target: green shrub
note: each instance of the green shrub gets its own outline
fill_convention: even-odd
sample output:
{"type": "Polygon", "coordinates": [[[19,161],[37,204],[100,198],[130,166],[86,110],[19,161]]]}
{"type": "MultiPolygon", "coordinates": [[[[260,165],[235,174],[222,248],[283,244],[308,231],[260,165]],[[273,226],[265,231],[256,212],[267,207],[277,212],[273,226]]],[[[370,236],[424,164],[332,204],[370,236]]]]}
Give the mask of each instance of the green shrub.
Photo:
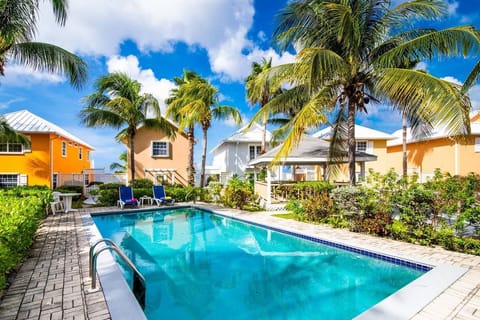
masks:
{"type": "Polygon", "coordinates": [[[53,198],[50,191],[46,188],[32,187],[20,187],[6,190],[0,190],[0,202],[3,204],[0,207],[0,289],[6,287],[6,278],[9,272],[14,268],[25,258],[32,243],[36,231],[41,220],[45,215],[45,210],[47,205],[53,198]]]}
{"type": "Polygon", "coordinates": [[[296,220],[303,221],[306,219],[305,212],[302,202],[303,201],[291,199],[293,200],[289,200],[287,204],[285,205],[285,209],[291,211],[291,212],[294,216],[296,220]]]}
{"type": "Polygon", "coordinates": [[[333,201],[328,192],[324,192],[319,194],[315,198],[307,199],[302,201],[304,211],[305,211],[306,220],[316,222],[323,222],[327,217],[333,213],[333,201]]]}
{"type": "Polygon", "coordinates": [[[235,208],[243,209],[246,205],[252,205],[255,203],[256,197],[253,191],[253,187],[250,183],[243,181],[236,177],[230,179],[225,190],[224,195],[223,201],[225,205],[230,207],[235,208]]]}

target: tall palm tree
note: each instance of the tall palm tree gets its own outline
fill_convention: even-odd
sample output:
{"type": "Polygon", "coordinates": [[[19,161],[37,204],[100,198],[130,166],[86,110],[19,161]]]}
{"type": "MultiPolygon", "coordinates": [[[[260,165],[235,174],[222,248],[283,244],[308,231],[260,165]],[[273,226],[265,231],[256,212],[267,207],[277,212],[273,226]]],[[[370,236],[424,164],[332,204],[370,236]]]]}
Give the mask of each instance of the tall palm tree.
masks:
{"type": "MultiPolygon", "coordinates": [[[[184,70],[182,77],[175,77],[173,80],[178,87],[170,91],[170,95],[165,101],[167,105],[166,116],[178,123],[186,120],[182,119],[182,115],[179,111],[183,106],[189,103],[185,97],[185,93],[182,86],[195,79],[201,78],[198,74],[192,71],[184,70]]],[[[194,152],[195,138],[194,129],[195,123],[193,122],[184,125],[188,126],[187,136],[189,143],[189,164],[187,169],[188,175],[188,183],[190,186],[194,186],[194,177],[195,173],[194,160],[194,152]]]]}
{"type": "MultiPolygon", "coordinates": [[[[87,65],[77,56],[55,45],[32,41],[35,37],[40,1],[36,0],[0,0],[0,75],[4,76],[5,66],[9,60],[23,64],[37,70],[44,70],[53,73],[58,73],[67,76],[72,86],[78,89],[87,81],[87,65]]],[[[50,0],[57,23],[64,26],[67,16],[68,0],[50,0]]]]}
{"type": "Polygon", "coordinates": [[[132,79],[125,73],[117,72],[105,75],[96,80],[95,87],[95,92],[85,97],[84,98],[85,107],[80,111],[80,116],[82,123],[89,127],[111,127],[122,130],[115,136],[118,141],[127,141],[130,149],[130,159],[129,163],[132,185],[135,183],[135,136],[140,125],[149,128],[163,130],[168,137],[173,138],[176,136],[176,130],[174,126],[161,116],[160,108],[157,99],[148,93],[140,94],[141,88],[141,84],[137,81],[132,79]]]}
{"type": "MultiPolygon", "coordinates": [[[[264,107],[271,99],[272,95],[271,89],[268,81],[264,82],[260,90],[254,90],[255,82],[259,74],[268,70],[272,67],[272,59],[262,58],[261,63],[255,62],[252,63],[252,69],[250,75],[247,77],[245,82],[246,86],[246,92],[248,101],[253,105],[259,104],[260,108],[264,107]]],[[[267,114],[264,114],[262,120],[262,136],[261,149],[260,153],[263,154],[266,152],[266,136],[268,116],[267,114]]]]}
{"type": "Polygon", "coordinates": [[[193,123],[200,124],[203,134],[203,145],[201,169],[201,176],[200,187],[205,186],[205,173],[207,146],[207,136],[208,130],[211,126],[212,119],[225,119],[232,118],[237,125],[242,122],[240,112],[236,108],[224,105],[219,105],[218,90],[207,81],[201,78],[196,78],[181,86],[183,105],[178,111],[181,115],[180,127],[185,127],[189,126],[193,123]]]}
{"type": "Polygon", "coordinates": [[[413,59],[432,59],[436,56],[457,56],[480,51],[480,33],[472,26],[459,26],[442,30],[414,28],[412,21],[436,19],[446,13],[446,3],[436,0],[418,0],[406,2],[392,8],[390,0],[304,0],[291,3],[280,13],[279,24],[275,32],[276,40],[281,49],[286,50],[294,46],[299,50],[295,62],[271,68],[269,72],[260,76],[256,91],[267,78],[273,83],[288,82],[291,88],[269,103],[251,119],[256,122],[266,113],[281,112],[294,101],[303,103],[300,110],[289,122],[289,133],[277,158],[286,155],[291,148],[298,143],[304,130],[328,123],[328,115],[334,114],[334,129],[331,150],[338,150],[338,144],[345,144],[348,153],[349,183],[355,185],[355,152],[356,148],[354,126],[357,112],[367,112],[367,105],[371,102],[388,101],[407,115],[429,120],[432,125],[445,124],[451,134],[464,134],[470,131],[468,116],[470,102],[459,86],[420,71],[398,67],[413,59]]]}
{"type": "Polygon", "coordinates": [[[115,162],[111,163],[109,167],[110,169],[116,173],[122,173],[126,172],[128,163],[128,159],[127,152],[125,151],[120,154],[119,159],[123,163],[115,162]]]}

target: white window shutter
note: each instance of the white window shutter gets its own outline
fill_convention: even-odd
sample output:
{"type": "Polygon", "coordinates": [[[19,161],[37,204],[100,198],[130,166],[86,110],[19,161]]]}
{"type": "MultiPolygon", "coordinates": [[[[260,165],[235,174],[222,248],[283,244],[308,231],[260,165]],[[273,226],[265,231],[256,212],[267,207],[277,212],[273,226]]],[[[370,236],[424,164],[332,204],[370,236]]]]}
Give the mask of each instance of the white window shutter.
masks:
{"type": "Polygon", "coordinates": [[[369,141],[368,140],[367,145],[366,153],[370,154],[374,154],[374,145],[373,141],[369,141]]]}
{"type": "Polygon", "coordinates": [[[21,186],[26,186],[27,184],[27,175],[25,174],[20,174],[19,177],[18,185],[21,186]]]}
{"type": "Polygon", "coordinates": [[[480,137],[476,137],[475,140],[474,152],[480,152],[480,137]]]}

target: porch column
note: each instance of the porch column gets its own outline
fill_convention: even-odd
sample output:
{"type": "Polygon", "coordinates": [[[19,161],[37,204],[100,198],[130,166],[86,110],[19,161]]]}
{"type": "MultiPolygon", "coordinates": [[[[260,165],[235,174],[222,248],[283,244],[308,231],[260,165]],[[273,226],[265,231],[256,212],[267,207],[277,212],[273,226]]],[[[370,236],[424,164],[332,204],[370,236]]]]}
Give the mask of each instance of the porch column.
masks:
{"type": "Polygon", "coordinates": [[[326,181],[327,181],[327,164],[325,163],[324,162],[322,166],[323,172],[323,180],[326,181]]]}
{"type": "Polygon", "coordinates": [[[271,172],[269,167],[267,167],[267,186],[266,195],[267,199],[266,200],[266,204],[267,208],[271,206],[271,172]]]}
{"type": "Polygon", "coordinates": [[[360,178],[364,180],[365,178],[365,162],[361,162],[359,163],[360,165],[360,178]]]}

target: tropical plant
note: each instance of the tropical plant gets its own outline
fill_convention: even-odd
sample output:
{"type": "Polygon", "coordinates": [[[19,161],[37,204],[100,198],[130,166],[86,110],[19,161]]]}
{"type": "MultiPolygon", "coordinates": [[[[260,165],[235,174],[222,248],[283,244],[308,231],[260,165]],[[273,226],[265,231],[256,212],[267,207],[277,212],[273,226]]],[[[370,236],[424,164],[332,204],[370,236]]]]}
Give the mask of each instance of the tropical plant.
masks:
{"type": "Polygon", "coordinates": [[[203,145],[201,169],[201,177],[200,186],[205,187],[205,174],[207,143],[207,133],[213,119],[223,119],[232,118],[236,124],[241,123],[241,116],[239,111],[235,107],[223,105],[219,105],[218,90],[206,80],[200,77],[196,77],[185,83],[180,86],[177,93],[180,97],[168,106],[180,114],[178,118],[180,128],[190,127],[195,124],[200,124],[203,134],[203,145]]]}
{"type": "MultiPolygon", "coordinates": [[[[200,79],[199,75],[193,71],[185,70],[184,69],[182,77],[176,77],[172,79],[178,87],[170,91],[170,95],[165,101],[167,105],[166,116],[178,123],[182,122],[184,123],[188,120],[183,118],[179,110],[189,103],[189,98],[185,96],[184,88],[182,86],[188,83],[194,79],[200,79]]],[[[195,123],[193,122],[184,125],[188,127],[187,136],[189,143],[189,164],[187,169],[188,175],[188,184],[193,187],[194,185],[195,166],[194,165],[194,150],[195,140],[194,127],[195,123]]]]}
{"type": "MultiPolygon", "coordinates": [[[[87,66],[84,61],[77,56],[55,45],[32,41],[35,37],[38,18],[40,1],[36,0],[2,0],[0,3],[0,75],[4,76],[5,66],[9,60],[22,64],[37,70],[44,70],[53,73],[59,73],[68,77],[71,85],[78,89],[87,81],[87,66]]],[[[50,0],[55,18],[57,23],[64,26],[67,16],[68,0],[50,0]]]]}
{"type": "Polygon", "coordinates": [[[120,154],[119,159],[122,163],[115,162],[110,164],[110,170],[114,171],[116,173],[121,173],[126,172],[128,163],[127,154],[127,152],[125,151],[120,154]]]}
{"type": "MultiPolygon", "coordinates": [[[[259,104],[259,108],[263,108],[275,95],[280,93],[280,88],[275,88],[271,86],[268,80],[263,83],[260,90],[254,90],[255,82],[257,79],[258,75],[269,70],[272,66],[272,60],[270,57],[269,59],[263,58],[261,63],[255,62],[252,63],[252,67],[251,74],[247,77],[245,82],[246,88],[247,98],[249,102],[253,105],[259,104]]],[[[266,137],[268,118],[268,114],[264,113],[262,120],[262,132],[261,149],[260,153],[263,154],[266,152],[266,137]]]]}
{"type": "Polygon", "coordinates": [[[16,132],[7,122],[7,121],[0,116],[0,141],[4,142],[6,141],[16,143],[20,143],[24,145],[25,146],[30,146],[30,139],[26,136],[19,132],[16,132]]]}
{"type": "Polygon", "coordinates": [[[101,76],[95,83],[95,92],[85,97],[84,98],[85,107],[81,110],[80,115],[81,120],[87,127],[112,127],[118,129],[122,128],[116,136],[117,141],[125,142],[129,145],[129,149],[130,160],[128,164],[130,169],[130,176],[133,186],[135,182],[135,137],[139,126],[163,131],[167,137],[172,138],[176,137],[176,129],[171,123],[161,116],[159,104],[156,98],[152,95],[147,93],[141,94],[141,84],[124,73],[117,72],[101,76]]]}
{"type": "Polygon", "coordinates": [[[332,113],[334,120],[330,160],[335,161],[339,150],[348,150],[350,184],[355,185],[355,137],[354,126],[357,112],[367,112],[368,103],[384,100],[403,112],[412,122],[414,115],[421,119],[426,119],[434,126],[444,124],[451,134],[464,134],[470,132],[469,121],[470,100],[462,91],[460,86],[417,70],[399,67],[412,60],[432,59],[437,56],[458,56],[477,52],[480,48],[479,32],[472,26],[459,26],[441,30],[414,27],[413,21],[437,19],[446,13],[446,3],[436,0],[420,0],[404,2],[393,8],[390,0],[306,0],[293,2],[281,11],[275,36],[280,49],[287,50],[293,47],[299,50],[295,62],[274,67],[259,76],[254,90],[261,91],[261,84],[268,79],[273,86],[283,83],[289,84],[289,88],[258,111],[251,121],[256,122],[266,114],[282,113],[293,104],[303,106],[288,123],[288,134],[276,157],[277,161],[298,144],[306,129],[328,123],[332,113]]]}

